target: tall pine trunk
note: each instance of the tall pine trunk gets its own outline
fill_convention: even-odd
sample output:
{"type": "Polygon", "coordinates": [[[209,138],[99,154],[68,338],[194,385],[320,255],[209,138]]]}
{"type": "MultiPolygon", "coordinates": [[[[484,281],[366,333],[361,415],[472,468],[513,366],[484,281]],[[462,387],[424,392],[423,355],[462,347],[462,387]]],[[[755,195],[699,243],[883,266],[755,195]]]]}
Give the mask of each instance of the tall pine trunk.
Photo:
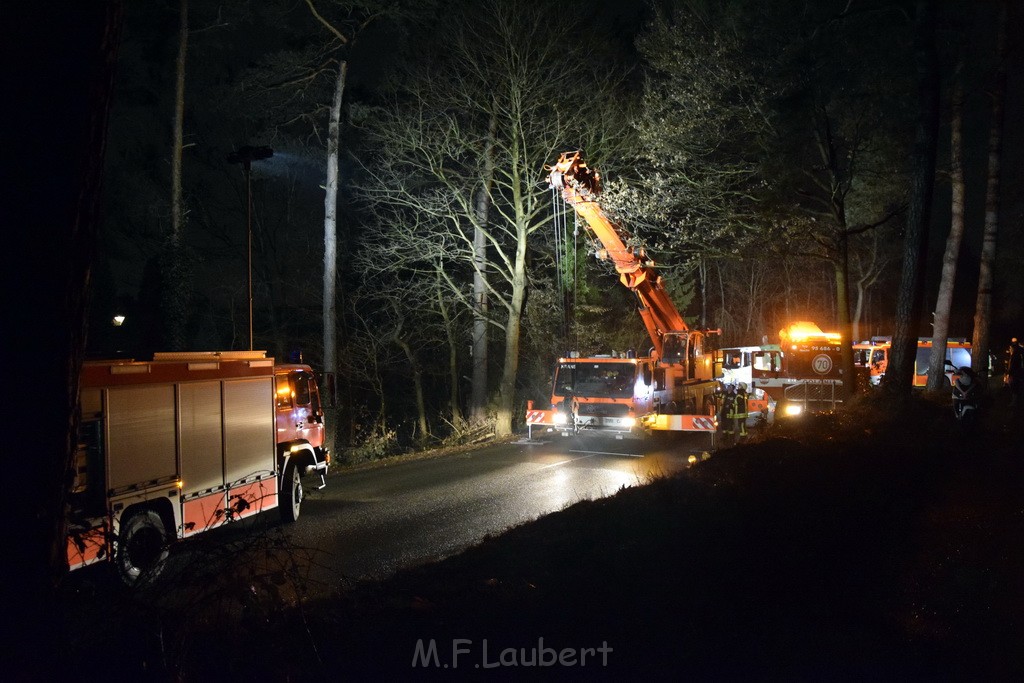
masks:
{"type": "Polygon", "coordinates": [[[489,307],[488,303],[487,240],[485,232],[489,219],[491,201],[490,194],[494,173],[494,151],[497,132],[497,117],[492,113],[490,118],[484,152],[484,164],[481,186],[477,194],[475,210],[477,224],[474,231],[474,262],[473,299],[474,305],[470,415],[471,421],[477,423],[485,421],[488,391],[488,368],[489,362],[488,345],[489,307]]]}
{"type": "MultiPolygon", "coordinates": [[[[324,224],[323,296],[322,311],[323,341],[323,372],[326,378],[330,404],[334,406],[334,394],[337,390],[337,342],[336,338],[337,324],[337,208],[341,110],[347,74],[347,61],[341,60],[339,65],[331,107],[328,132],[327,160],[324,208],[325,217],[324,224]]],[[[337,419],[326,420],[327,446],[333,452],[337,435],[337,419]]]]}
{"type": "Polygon", "coordinates": [[[947,238],[943,260],[941,277],[933,319],[932,347],[926,388],[933,392],[949,389],[944,372],[945,353],[948,338],[950,313],[957,271],[957,266],[965,223],[964,216],[965,184],[962,160],[963,150],[962,130],[963,124],[963,85],[962,81],[963,61],[961,57],[956,68],[954,90],[951,103],[951,148],[950,171],[952,196],[950,233],[947,238]]]}
{"type": "Polygon", "coordinates": [[[188,0],[180,0],[179,9],[180,21],[176,67],[176,77],[171,160],[171,224],[161,265],[162,304],[165,335],[164,342],[170,350],[185,350],[187,343],[186,331],[191,300],[190,270],[185,253],[184,232],[185,219],[182,195],[182,165],[186,58],[188,39],[188,0]]]}
{"type": "Polygon", "coordinates": [[[939,117],[939,96],[938,63],[935,45],[935,0],[917,0],[913,42],[918,84],[918,110],[915,138],[911,161],[911,182],[907,220],[903,249],[903,265],[897,299],[891,354],[883,384],[889,393],[908,400],[911,393],[923,297],[923,276],[932,203],[939,117]]]}
{"type": "Polygon", "coordinates": [[[997,41],[997,67],[992,95],[992,120],[988,148],[988,174],[985,205],[985,216],[972,344],[972,369],[982,380],[983,384],[987,384],[988,376],[989,335],[995,255],[999,217],[999,194],[1004,103],[1007,77],[1006,66],[1007,19],[1007,4],[1004,0],[1000,7],[997,41]]]}

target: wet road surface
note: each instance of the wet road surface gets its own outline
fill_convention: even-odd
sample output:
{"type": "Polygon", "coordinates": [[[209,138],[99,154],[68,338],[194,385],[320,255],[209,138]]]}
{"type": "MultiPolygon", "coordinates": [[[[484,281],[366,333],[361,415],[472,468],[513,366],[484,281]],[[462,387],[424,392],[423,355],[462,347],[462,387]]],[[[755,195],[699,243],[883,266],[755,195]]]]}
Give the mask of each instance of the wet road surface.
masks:
{"type": "Polygon", "coordinates": [[[413,457],[331,472],[325,489],[308,492],[298,522],[285,528],[290,540],[299,547],[319,549],[318,565],[311,577],[328,590],[349,579],[384,578],[399,569],[450,556],[492,535],[581,501],[613,495],[622,488],[643,484],[652,478],[686,469],[690,455],[709,449],[709,438],[689,435],[662,442],[589,436],[570,438],[534,432],[532,441],[489,446],[467,453],[413,457]]]}

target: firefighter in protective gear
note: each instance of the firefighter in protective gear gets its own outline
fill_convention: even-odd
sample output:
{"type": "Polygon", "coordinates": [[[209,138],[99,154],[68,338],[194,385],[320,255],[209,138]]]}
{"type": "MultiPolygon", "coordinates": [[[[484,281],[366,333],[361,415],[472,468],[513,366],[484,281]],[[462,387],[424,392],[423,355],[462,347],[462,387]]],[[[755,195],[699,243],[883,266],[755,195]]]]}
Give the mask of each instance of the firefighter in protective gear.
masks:
{"type": "Polygon", "coordinates": [[[1010,398],[1009,405],[1014,406],[1024,398],[1024,345],[1014,336],[1007,350],[1006,369],[1006,377],[1005,381],[1010,390],[1010,398]]]}
{"type": "Polygon", "coordinates": [[[732,442],[735,434],[734,423],[731,417],[735,410],[736,393],[734,385],[730,383],[722,386],[722,392],[719,398],[719,425],[727,443],[732,442]]]}
{"type": "Polygon", "coordinates": [[[740,382],[737,387],[733,403],[733,412],[731,416],[726,416],[732,418],[734,432],[743,440],[747,435],[746,425],[748,414],[747,401],[748,397],[745,383],[740,382]]]}

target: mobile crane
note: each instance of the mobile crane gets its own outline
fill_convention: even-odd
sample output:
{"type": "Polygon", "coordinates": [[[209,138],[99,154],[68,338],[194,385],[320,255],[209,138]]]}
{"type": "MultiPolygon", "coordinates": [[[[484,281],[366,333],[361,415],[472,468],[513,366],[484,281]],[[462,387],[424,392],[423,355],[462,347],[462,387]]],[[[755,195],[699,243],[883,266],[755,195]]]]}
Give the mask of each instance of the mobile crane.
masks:
{"type": "Polygon", "coordinates": [[[567,435],[589,429],[621,435],[657,431],[716,431],[714,394],[718,384],[713,377],[712,356],[705,348],[706,336],[719,331],[690,329],[667,293],[655,266],[642,247],[634,246],[626,230],[607,216],[597,200],[601,190],[600,175],[586,165],[579,151],[563,153],[549,170],[548,181],[584,221],[601,246],[596,255],[599,259],[612,261],[621,283],[636,295],[639,312],[653,347],[646,357],[622,357],[604,356],[559,358],[555,369],[550,410],[534,410],[531,403],[527,412],[527,424],[544,426],[567,435]]]}

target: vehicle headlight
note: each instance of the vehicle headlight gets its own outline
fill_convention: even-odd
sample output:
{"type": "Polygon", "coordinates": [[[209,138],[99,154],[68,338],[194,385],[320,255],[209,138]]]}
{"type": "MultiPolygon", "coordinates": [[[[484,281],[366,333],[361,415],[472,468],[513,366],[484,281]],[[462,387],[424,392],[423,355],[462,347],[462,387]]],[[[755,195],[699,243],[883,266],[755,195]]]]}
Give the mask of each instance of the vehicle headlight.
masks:
{"type": "Polygon", "coordinates": [[[784,409],[784,414],[788,416],[794,416],[798,415],[802,413],[802,406],[795,404],[787,404],[784,409]]]}
{"type": "Polygon", "coordinates": [[[636,424],[636,419],[632,417],[627,417],[622,419],[622,426],[629,428],[633,428],[636,424]]]}
{"type": "Polygon", "coordinates": [[[553,422],[556,424],[567,424],[567,414],[561,411],[557,411],[554,413],[553,422]]]}

